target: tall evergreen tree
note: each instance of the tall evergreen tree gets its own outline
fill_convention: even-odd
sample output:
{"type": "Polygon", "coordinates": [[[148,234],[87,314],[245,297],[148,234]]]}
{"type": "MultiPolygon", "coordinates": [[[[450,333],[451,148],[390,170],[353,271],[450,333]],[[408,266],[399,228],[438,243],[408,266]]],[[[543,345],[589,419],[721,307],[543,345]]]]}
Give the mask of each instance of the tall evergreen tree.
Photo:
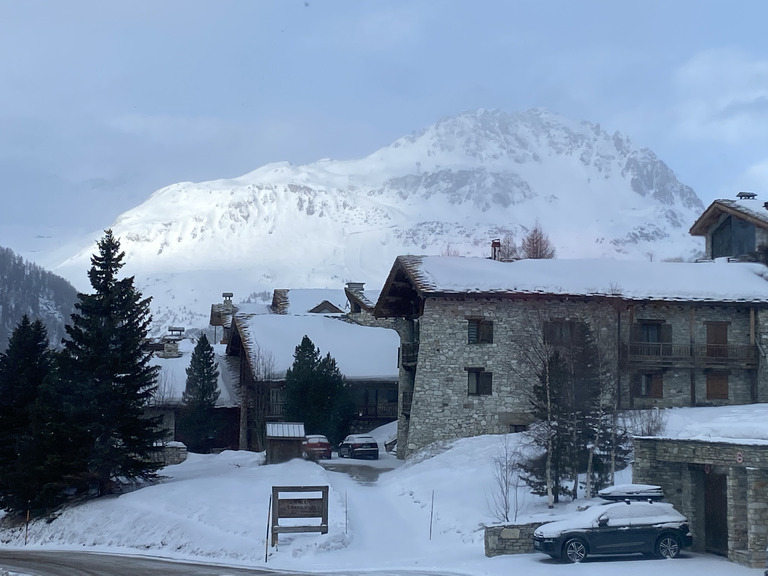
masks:
{"type": "Polygon", "coordinates": [[[150,298],[144,298],[134,285],[134,277],[119,279],[117,274],[123,266],[124,253],[110,229],[98,242],[98,254],[93,255],[88,274],[93,294],[79,294],[71,324],[66,327],[67,336],[59,363],[59,382],[51,391],[51,399],[59,398],[66,412],[70,438],[78,438],[79,449],[67,456],[76,459],[72,463],[74,475],[104,493],[110,491],[112,483],[119,478],[131,479],[151,477],[160,465],[151,457],[156,450],[156,442],[162,437],[158,419],[146,418],[143,412],[156,387],[157,367],[150,365],[151,353],[144,345],[151,320],[149,309],[150,298]]]}
{"type": "Polygon", "coordinates": [[[218,381],[219,373],[216,362],[214,351],[204,333],[198,341],[192,353],[189,366],[186,370],[187,377],[185,390],[182,396],[183,407],[181,411],[180,426],[183,437],[189,450],[195,452],[208,452],[210,448],[210,439],[216,432],[214,417],[215,404],[219,397],[218,381]]]}
{"type": "Polygon", "coordinates": [[[19,494],[29,483],[29,479],[21,475],[19,454],[25,438],[30,432],[30,415],[41,387],[51,371],[52,353],[49,348],[49,342],[46,329],[40,320],[31,321],[25,314],[12,333],[6,352],[0,354],[0,505],[7,508],[13,508],[18,501],[24,502],[28,499],[27,494],[19,494]]]}
{"type": "Polygon", "coordinates": [[[536,494],[544,494],[547,488],[547,461],[550,469],[549,477],[553,487],[554,502],[559,501],[559,495],[568,495],[574,499],[578,497],[580,477],[586,473],[589,477],[586,483],[593,492],[605,486],[615,463],[623,467],[627,456],[625,432],[618,430],[608,381],[610,376],[603,373],[607,368],[601,360],[599,345],[589,324],[583,321],[571,322],[570,336],[566,342],[554,347],[546,363],[538,373],[538,382],[534,385],[532,399],[532,412],[538,423],[532,427],[531,436],[543,451],[523,463],[526,481],[536,494]],[[564,484],[569,479],[569,487],[564,484]]]}
{"type": "Polygon", "coordinates": [[[321,358],[320,351],[306,334],[295,350],[293,366],[286,371],[286,390],[285,413],[286,419],[304,422],[306,431],[326,435],[332,443],[339,441],[346,433],[354,408],[349,389],[344,378],[330,354],[321,358]]]}

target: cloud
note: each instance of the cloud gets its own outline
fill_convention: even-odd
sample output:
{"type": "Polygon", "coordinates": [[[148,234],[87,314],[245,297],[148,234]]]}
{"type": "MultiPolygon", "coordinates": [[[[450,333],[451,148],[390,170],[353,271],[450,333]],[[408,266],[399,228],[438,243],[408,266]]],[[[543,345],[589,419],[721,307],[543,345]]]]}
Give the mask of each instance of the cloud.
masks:
{"type": "Polygon", "coordinates": [[[675,86],[680,99],[675,109],[678,134],[689,139],[705,139],[734,144],[756,139],[764,139],[766,122],[768,122],[768,60],[753,59],[743,52],[730,49],[702,51],[676,71],[675,86]]]}

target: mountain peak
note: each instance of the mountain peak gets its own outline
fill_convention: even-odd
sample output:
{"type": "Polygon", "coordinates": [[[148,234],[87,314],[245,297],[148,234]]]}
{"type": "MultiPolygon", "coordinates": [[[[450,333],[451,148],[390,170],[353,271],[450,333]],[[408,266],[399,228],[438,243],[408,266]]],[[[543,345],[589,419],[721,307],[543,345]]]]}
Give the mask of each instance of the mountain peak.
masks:
{"type": "MultiPolygon", "coordinates": [[[[343,161],[323,160],[299,167],[283,161],[266,165],[238,178],[198,183],[178,183],[157,191],[143,204],[121,215],[112,227],[127,255],[127,261],[136,277],[216,269],[220,278],[237,271],[248,285],[246,293],[279,285],[299,287],[333,287],[347,281],[383,282],[394,258],[400,254],[436,254],[448,248],[464,255],[487,256],[490,239],[512,233],[520,237],[537,221],[549,235],[561,257],[647,258],[694,257],[701,247],[686,231],[704,207],[692,189],[679,182],[672,171],[651,150],[634,148],[630,139],[619,132],[609,135],[598,124],[573,120],[541,108],[515,113],[481,109],[446,118],[415,134],[405,136],[361,159],[343,161]]],[[[67,265],[85,267],[90,247],[67,265]]],[[[214,293],[231,286],[216,286],[214,293]]]]}

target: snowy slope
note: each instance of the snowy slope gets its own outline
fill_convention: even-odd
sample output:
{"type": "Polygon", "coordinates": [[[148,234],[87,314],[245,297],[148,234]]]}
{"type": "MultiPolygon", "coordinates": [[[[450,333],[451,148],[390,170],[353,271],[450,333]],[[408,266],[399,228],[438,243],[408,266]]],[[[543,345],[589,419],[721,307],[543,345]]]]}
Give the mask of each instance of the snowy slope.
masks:
{"type": "MultiPolygon", "coordinates": [[[[519,238],[538,221],[556,245],[559,257],[690,258],[701,249],[700,240],[689,237],[687,230],[704,208],[694,191],[678,182],[671,170],[649,150],[636,148],[620,133],[610,135],[595,124],[573,121],[543,110],[514,114],[482,110],[449,118],[363,158],[346,161],[322,160],[302,167],[284,163],[269,164],[239,178],[199,183],[180,183],[158,190],[144,203],[120,216],[111,228],[120,239],[139,285],[156,298],[157,316],[172,318],[159,310],[174,307],[163,293],[172,288],[174,298],[186,304],[206,290],[207,305],[227,290],[239,296],[274,287],[341,287],[345,281],[366,281],[371,288],[379,288],[397,254],[436,254],[449,250],[464,255],[487,256],[491,239],[512,231],[519,238]]],[[[88,246],[56,270],[74,281],[84,276],[93,246],[88,246]]]]}

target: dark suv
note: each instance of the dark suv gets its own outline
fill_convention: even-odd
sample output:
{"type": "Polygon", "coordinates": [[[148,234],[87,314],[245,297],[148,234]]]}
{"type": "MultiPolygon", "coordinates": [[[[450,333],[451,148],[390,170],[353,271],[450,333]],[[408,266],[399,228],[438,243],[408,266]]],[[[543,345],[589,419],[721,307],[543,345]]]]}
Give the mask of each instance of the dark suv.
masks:
{"type": "Polygon", "coordinates": [[[639,553],[670,558],[676,557],[682,548],[692,546],[692,538],[686,518],[670,504],[651,500],[642,501],[627,500],[598,505],[576,512],[560,520],[544,524],[535,531],[533,538],[534,549],[569,562],[581,562],[588,554],[613,555],[639,553]]]}

